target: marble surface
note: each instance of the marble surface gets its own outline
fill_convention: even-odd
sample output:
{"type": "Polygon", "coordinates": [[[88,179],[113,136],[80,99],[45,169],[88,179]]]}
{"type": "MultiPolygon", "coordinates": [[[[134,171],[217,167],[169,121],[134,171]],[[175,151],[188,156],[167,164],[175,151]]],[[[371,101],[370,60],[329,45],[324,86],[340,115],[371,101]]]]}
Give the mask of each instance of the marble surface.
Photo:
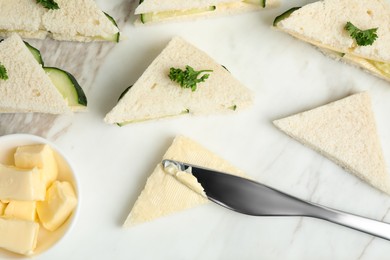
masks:
{"type": "Polygon", "coordinates": [[[283,1],[280,8],[254,13],[188,22],[138,27],[133,25],[135,1],[123,0],[98,1],[99,6],[118,20],[124,40],[118,44],[108,43],[73,43],[48,40],[30,42],[41,49],[46,65],[62,67],[75,75],[89,98],[89,112],[63,116],[32,114],[0,115],[0,135],[15,133],[31,133],[47,138],[61,148],[73,162],[78,174],[81,199],[79,218],[73,230],[58,246],[33,259],[388,259],[390,252],[390,242],[340,226],[316,219],[293,217],[251,217],[232,212],[212,204],[196,208],[125,230],[121,226],[148,177],[176,135],[185,135],[197,141],[243,170],[257,180],[296,196],[337,209],[389,222],[390,197],[372,188],[320,155],[286,136],[271,124],[272,120],[321,105],[360,91],[370,91],[379,134],[387,163],[390,166],[390,84],[351,66],[329,59],[314,48],[272,28],[273,18],[290,7],[305,4],[307,0],[283,1]],[[142,123],[120,127],[104,124],[103,117],[115,104],[120,93],[137,79],[172,37],[178,34],[205,51],[217,61],[229,68],[232,74],[255,93],[255,103],[252,108],[237,114],[196,117],[185,117],[142,123]]]}

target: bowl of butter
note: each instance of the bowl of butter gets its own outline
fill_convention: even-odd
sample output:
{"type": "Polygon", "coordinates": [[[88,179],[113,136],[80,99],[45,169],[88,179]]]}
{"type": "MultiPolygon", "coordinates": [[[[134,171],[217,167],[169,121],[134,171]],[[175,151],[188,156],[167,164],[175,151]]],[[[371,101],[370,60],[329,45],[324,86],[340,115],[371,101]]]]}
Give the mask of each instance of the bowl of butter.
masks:
{"type": "Polygon", "coordinates": [[[75,222],[79,201],[79,191],[75,173],[69,161],[56,145],[41,137],[28,134],[12,134],[0,136],[0,256],[15,257],[33,256],[41,253],[52,247],[68,233],[75,222]]]}

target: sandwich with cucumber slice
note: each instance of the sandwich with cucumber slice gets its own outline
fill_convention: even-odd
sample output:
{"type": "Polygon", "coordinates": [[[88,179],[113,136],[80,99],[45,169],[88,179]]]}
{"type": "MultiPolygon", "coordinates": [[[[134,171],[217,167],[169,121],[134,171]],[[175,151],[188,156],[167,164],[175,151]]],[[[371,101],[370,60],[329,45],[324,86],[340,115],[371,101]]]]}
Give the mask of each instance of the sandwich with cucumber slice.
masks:
{"type": "Polygon", "coordinates": [[[73,0],[0,0],[0,36],[7,37],[16,32],[24,38],[30,38],[43,39],[47,36],[57,40],[89,42],[92,41],[108,41],[119,42],[119,30],[115,21],[112,17],[100,10],[94,0],[82,0],[84,1],[73,0]]]}
{"type": "Polygon", "coordinates": [[[307,42],[316,46],[326,54],[332,57],[359,67],[385,80],[390,81],[390,2],[383,0],[372,0],[368,1],[354,0],[323,0],[306,5],[302,7],[296,7],[289,10],[274,19],[274,26],[283,31],[303,41],[307,42]]]}
{"type": "Polygon", "coordinates": [[[250,106],[253,101],[252,92],[235,78],[225,67],[215,61],[203,51],[197,48],[180,37],[174,37],[149,66],[137,81],[130,87],[125,89],[119,98],[118,102],[105,118],[105,123],[121,125],[131,123],[184,115],[203,115],[223,113],[235,113],[250,106]]]}
{"type": "Polygon", "coordinates": [[[14,34],[0,43],[0,113],[28,113],[33,112],[55,114],[69,113],[72,111],[82,111],[86,109],[87,103],[86,97],[82,89],[76,80],[70,73],[55,67],[45,67],[40,52],[32,46],[21,39],[19,35],[14,34]]]}
{"type": "Polygon", "coordinates": [[[146,23],[153,23],[174,20],[188,19],[201,17],[205,17],[219,15],[225,15],[260,10],[264,8],[274,7],[279,4],[279,0],[203,0],[199,1],[181,0],[141,0],[139,6],[135,9],[135,14],[140,16],[137,22],[146,23]]]}

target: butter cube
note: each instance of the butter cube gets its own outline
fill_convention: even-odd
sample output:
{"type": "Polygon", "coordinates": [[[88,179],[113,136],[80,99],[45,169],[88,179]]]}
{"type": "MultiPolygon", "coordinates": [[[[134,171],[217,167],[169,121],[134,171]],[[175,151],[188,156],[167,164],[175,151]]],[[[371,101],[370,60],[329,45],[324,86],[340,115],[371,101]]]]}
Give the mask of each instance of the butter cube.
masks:
{"type": "Polygon", "coordinates": [[[7,204],[1,201],[0,202],[0,215],[1,217],[4,213],[5,207],[6,209],[7,204]]]}
{"type": "Polygon", "coordinates": [[[36,201],[10,201],[5,209],[4,213],[4,217],[7,218],[15,218],[24,220],[35,221],[36,219],[36,201]]]}
{"type": "Polygon", "coordinates": [[[57,179],[58,174],[58,170],[57,163],[55,158],[54,153],[50,146],[46,144],[38,144],[36,145],[29,145],[17,147],[17,149],[14,155],[15,166],[20,168],[29,169],[36,167],[41,170],[41,173],[46,183],[46,187],[49,187],[53,181],[57,179]]]}
{"type": "Polygon", "coordinates": [[[46,196],[46,200],[41,202],[37,202],[37,213],[42,225],[47,229],[51,231],[55,230],[62,225],[71,214],[75,208],[77,204],[77,198],[74,190],[72,186],[69,182],[64,182],[56,181],[48,188],[46,196]]]}
{"type": "Polygon", "coordinates": [[[0,164],[0,200],[20,200],[24,201],[39,200],[41,201],[45,199],[46,187],[41,177],[40,171],[36,168],[30,169],[20,169],[13,167],[0,164]]]}
{"type": "Polygon", "coordinates": [[[39,224],[36,222],[14,219],[6,219],[0,217],[0,247],[13,252],[25,255],[30,255],[36,247],[39,229],[39,224]]]}

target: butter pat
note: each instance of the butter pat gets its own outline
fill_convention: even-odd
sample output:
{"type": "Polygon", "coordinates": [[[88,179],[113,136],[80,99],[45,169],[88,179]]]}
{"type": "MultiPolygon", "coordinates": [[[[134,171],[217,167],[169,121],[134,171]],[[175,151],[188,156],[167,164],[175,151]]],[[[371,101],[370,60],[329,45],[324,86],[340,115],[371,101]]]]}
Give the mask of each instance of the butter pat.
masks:
{"type": "Polygon", "coordinates": [[[65,182],[55,181],[50,187],[47,191],[46,200],[42,202],[37,202],[37,210],[38,216],[43,226],[48,230],[53,231],[60,227],[66,220],[71,214],[75,208],[77,204],[77,198],[72,186],[69,182],[65,182]]]}
{"type": "Polygon", "coordinates": [[[13,252],[25,255],[30,255],[36,247],[38,235],[39,228],[39,224],[35,222],[15,219],[8,219],[0,218],[0,247],[13,252]]]}
{"type": "Polygon", "coordinates": [[[49,145],[45,144],[38,144],[36,145],[30,145],[22,146],[18,147],[14,155],[15,166],[20,168],[29,169],[36,167],[41,170],[42,177],[46,183],[46,187],[49,187],[56,179],[58,175],[58,168],[56,160],[53,152],[49,145]]]}
{"type": "Polygon", "coordinates": [[[6,209],[7,204],[0,201],[0,215],[1,217],[4,213],[5,207],[6,209]]]}
{"type": "Polygon", "coordinates": [[[35,221],[36,219],[36,201],[10,201],[5,209],[4,213],[4,217],[9,218],[14,218],[31,221],[35,221]]]}
{"type": "Polygon", "coordinates": [[[184,171],[179,171],[179,170],[176,166],[172,165],[169,166],[164,169],[166,173],[171,175],[175,177],[178,181],[185,185],[192,190],[206,198],[207,198],[203,188],[199,182],[198,182],[196,177],[191,173],[191,168],[183,172],[184,171]]]}
{"type": "Polygon", "coordinates": [[[45,199],[45,195],[46,189],[45,183],[42,181],[40,172],[37,168],[29,169],[20,169],[13,167],[11,167],[0,164],[0,200],[19,200],[24,201],[39,200],[41,201],[45,199]]]}

